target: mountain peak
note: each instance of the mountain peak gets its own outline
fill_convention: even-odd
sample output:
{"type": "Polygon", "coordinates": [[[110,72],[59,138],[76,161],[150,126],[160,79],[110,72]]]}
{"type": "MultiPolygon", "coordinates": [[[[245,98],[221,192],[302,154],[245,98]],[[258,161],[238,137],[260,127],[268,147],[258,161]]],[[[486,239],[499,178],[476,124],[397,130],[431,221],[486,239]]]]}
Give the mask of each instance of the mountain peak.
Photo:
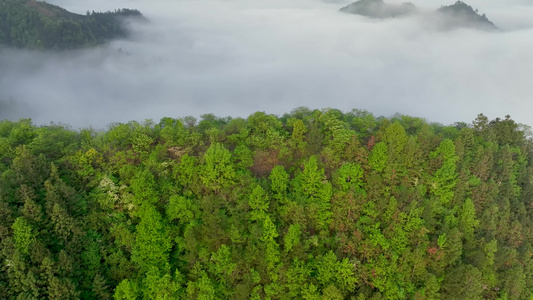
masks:
{"type": "MultiPolygon", "coordinates": [[[[481,15],[469,5],[462,1],[457,1],[453,4],[448,6],[442,6],[430,17],[435,21],[437,28],[447,30],[462,27],[486,30],[497,30],[498,28],[487,18],[485,14],[481,15]]],[[[359,0],[340,9],[340,11],[347,13],[356,14],[372,18],[380,18],[380,19],[397,17],[416,13],[417,9],[412,3],[392,4],[388,4],[381,0],[359,0]]]]}
{"type": "Polygon", "coordinates": [[[340,11],[353,14],[357,14],[369,17],[376,18],[386,18],[397,17],[413,13],[416,11],[416,7],[412,3],[392,4],[388,4],[381,0],[360,0],[340,9],[340,11]]]}
{"type": "Polygon", "coordinates": [[[462,1],[457,1],[453,4],[448,6],[443,6],[437,10],[438,15],[446,17],[440,20],[443,26],[450,28],[461,27],[466,27],[482,29],[489,30],[494,30],[498,29],[486,16],[485,14],[479,16],[477,9],[476,10],[469,5],[462,1]]]}

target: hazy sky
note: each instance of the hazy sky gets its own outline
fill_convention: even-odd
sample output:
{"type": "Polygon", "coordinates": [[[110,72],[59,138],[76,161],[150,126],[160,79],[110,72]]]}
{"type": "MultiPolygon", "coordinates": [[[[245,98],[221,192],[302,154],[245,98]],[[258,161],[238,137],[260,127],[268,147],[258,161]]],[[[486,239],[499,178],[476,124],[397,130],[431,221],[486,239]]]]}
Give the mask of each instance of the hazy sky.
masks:
{"type": "MultiPolygon", "coordinates": [[[[247,116],[255,111],[282,114],[300,106],[315,108],[333,107],[347,112],[353,108],[365,109],[375,114],[389,116],[397,112],[448,124],[458,121],[471,122],[480,111],[492,118],[509,114],[518,122],[533,125],[533,121],[529,116],[533,109],[533,6],[530,0],[466,0],[503,30],[496,33],[471,30],[440,31],[433,29],[429,15],[423,14],[407,18],[377,20],[337,12],[340,7],[347,5],[351,1],[319,0],[119,0],[47,0],[78,13],[126,8],[138,8],[151,22],[144,24],[132,24],[133,36],[130,40],[113,41],[109,45],[95,49],[56,54],[0,49],[0,118],[31,117],[36,123],[63,122],[77,128],[91,125],[102,129],[110,122],[178,117],[211,113],[220,116],[247,116]],[[119,48],[130,55],[120,54],[119,48]]],[[[455,1],[417,0],[412,2],[424,11],[431,11],[455,1]]],[[[404,2],[389,0],[388,4],[404,2]]]]}

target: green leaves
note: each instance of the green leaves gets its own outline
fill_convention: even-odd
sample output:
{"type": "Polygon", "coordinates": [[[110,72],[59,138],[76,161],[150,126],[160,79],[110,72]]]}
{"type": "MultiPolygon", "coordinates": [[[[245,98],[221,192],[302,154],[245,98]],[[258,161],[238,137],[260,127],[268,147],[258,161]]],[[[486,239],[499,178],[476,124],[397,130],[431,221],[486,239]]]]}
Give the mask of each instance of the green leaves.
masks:
{"type": "Polygon", "coordinates": [[[18,250],[23,254],[28,254],[30,245],[36,237],[36,233],[32,227],[23,217],[18,217],[15,221],[12,226],[13,232],[14,230],[13,237],[15,242],[15,246],[17,250],[18,250]]]}
{"type": "Polygon", "coordinates": [[[294,224],[296,225],[290,225],[290,226],[287,233],[284,238],[285,252],[288,252],[292,250],[292,248],[300,242],[301,229],[299,224],[294,224]]]}
{"type": "Polygon", "coordinates": [[[198,126],[192,117],[183,120],[165,119],[155,126],[153,122],[116,124],[105,133],[75,132],[63,127],[34,127],[29,120],[0,123],[0,259],[4,263],[0,275],[0,288],[8,298],[105,299],[114,294],[115,299],[347,299],[356,295],[356,299],[436,299],[527,298],[532,288],[531,205],[533,167],[530,143],[519,144],[518,135],[508,140],[504,135],[515,127],[488,121],[477,129],[446,127],[402,116],[399,123],[358,113],[346,114],[336,110],[313,111],[301,109],[280,118],[260,113],[245,119],[228,120],[205,115],[198,126]],[[358,130],[365,139],[353,135],[358,130]]]}
{"type": "Polygon", "coordinates": [[[447,233],[442,233],[444,234],[439,235],[437,242],[437,244],[441,249],[445,247],[447,239],[446,234],[447,233]]]}
{"type": "Polygon", "coordinates": [[[440,198],[441,203],[446,204],[453,198],[454,194],[453,189],[457,183],[456,163],[458,158],[455,153],[455,147],[452,141],[448,139],[444,139],[437,149],[429,155],[433,158],[440,158],[443,162],[441,167],[437,170],[433,176],[432,191],[434,195],[440,198]]]}
{"type": "Polygon", "coordinates": [[[119,300],[133,300],[137,299],[140,295],[140,293],[138,285],[134,282],[130,280],[126,279],[123,279],[117,287],[114,295],[114,299],[119,300]]]}
{"type": "Polygon", "coordinates": [[[275,242],[275,238],[279,236],[275,225],[269,217],[266,217],[263,221],[263,236],[262,234],[261,240],[265,242],[275,242]]]}
{"type": "Polygon", "coordinates": [[[315,156],[311,156],[306,164],[305,163],[304,169],[297,179],[295,188],[303,197],[304,202],[309,210],[311,219],[314,226],[319,229],[325,229],[331,221],[331,205],[332,187],[331,183],[327,181],[323,169],[319,169],[316,157],[315,156]]]}
{"type": "Polygon", "coordinates": [[[271,182],[271,188],[274,193],[274,197],[279,200],[283,198],[285,193],[286,193],[289,183],[289,175],[282,166],[275,166],[272,170],[270,174],[269,178],[271,182]]]}
{"type": "MultiPolygon", "coordinates": [[[[179,280],[179,273],[174,277],[167,273],[163,273],[155,267],[151,267],[147,273],[143,281],[143,285],[142,292],[144,295],[144,299],[162,300],[166,300],[179,299],[181,295],[181,291],[182,289],[181,284],[176,280],[179,280]]],[[[135,292],[136,291],[132,291],[133,296],[135,292]]]]}
{"type": "Polygon", "coordinates": [[[328,189],[324,187],[329,184],[326,180],[323,169],[319,169],[316,156],[311,156],[306,164],[305,163],[304,170],[299,178],[301,191],[306,197],[313,198],[327,199],[330,195],[328,189]]]}
{"type": "Polygon", "coordinates": [[[387,146],[384,142],[380,142],[376,144],[375,145],[372,150],[369,157],[369,164],[372,168],[378,172],[382,172],[383,170],[386,166],[388,162],[389,158],[389,151],[387,146]]]}
{"type": "Polygon", "coordinates": [[[156,189],[156,185],[154,177],[151,172],[146,169],[145,170],[138,172],[135,177],[132,181],[131,186],[136,201],[136,205],[139,207],[144,204],[149,204],[153,205],[160,200],[156,189]]]}
{"type": "Polygon", "coordinates": [[[193,201],[183,196],[178,195],[174,195],[170,197],[169,202],[166,209],[166,215],[169,220],[179,219],[179,224],[187,224],[195,219],[195,214],[198,209],[196,205],[193,202],[193,201]]]}
{"type": "Polygon", "coordinates": [[[233,184],[235,176],[235,171],[232,164],[231,154],[221,143],[216,143],[211,145],[204,155],[204,159],[205,163],[202,170],[201,177],[203,183],[208,189],[217,191],[223,187],[228,187],[233,184]]]}
{"type": "Polygon", "coordinates": [[[459,227],[464,236],[468,240],[472,240],[474,237],[474,232],[475,228],[479,225],[479,221],[476,218],[476,213],[474,205],[471,199],[467,198],[464,203],[461,209],[459,219],[459,227]]]}
{"type": "Polygon", "coordinates": [[[362,180],[363,174],[363,170],[360,165],[355,164],[351,163],[345,163],[336,173],[335,171],[334,183],[341,188],[341,190],[346,192],[350,190],[355,190],[361,187],[363,183],[362,180]]]}
{"type": "Polygon", "coordinates": [[[394,122],[394,123],[388,126],[385,130],[385,132],[382,138],[387,145],[389,152],[389,158],[392,162],[396,162],[399,158],[407,142],[408,137],[402,125],[398,122],[394,122]]]}
{"type": "Polygon", "coordinates": [[[141,208],[140,217],[140,221],[137,227],[135,245],[132,252],[132,256],[131,260],[136,263],[141,272],[147,272],[150,268],[155,267],[162,271],[164,270],[168,270],[169,256],[169,252],[172,245],[171,241],[161,215],[154,206],[147,204],[141,208]]]}
{"type": "Polygon", "coordinates": [[[353,292],[358,281],[357,276],[355,273],[355,269],[354,264],[349,262],[346,258],[341,261],[338,261],[336,255],[331,251],[330,251],[316,261],[316,276],[318,282],[323,288],[332,290],[332,286],[336,286],[340,288],[340,291],[349,292],[353,292]]]}
{"type": "Polygon", "coordinates": [[[216,253],[213,253],[210,260],[214,262],[210,266],[211,272],[223,280],[226,278],[230,277],[236,268],[236,264],[232,262],[231,250],[227,245],[223,244],[216,253]]]}
{"type": "Polygon", "coordinates": [[[261,186],[257,185],[252,191],[249,197],[249,202],[248,200],[249,205],[252,210],[250,219],[256,221],[261,221],[267,217],[267,211],[269,207],[269,204],[267,196],[265,192],[261,186]]]}

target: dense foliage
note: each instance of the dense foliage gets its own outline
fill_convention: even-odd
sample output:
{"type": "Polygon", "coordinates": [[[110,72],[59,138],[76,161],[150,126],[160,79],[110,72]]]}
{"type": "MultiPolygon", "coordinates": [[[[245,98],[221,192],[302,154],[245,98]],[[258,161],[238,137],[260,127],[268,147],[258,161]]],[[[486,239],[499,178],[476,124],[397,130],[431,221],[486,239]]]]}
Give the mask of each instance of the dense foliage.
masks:
{"type": "Polygon", "coordinates": [[[319,111],[300,108],[281,117],[258,112],[245,119],[220,118],[207,114],[198,123],[192,116],[181,119],[164,118],[159,122],[113,124],[103,133],[88,129],[74,131],[60,125],[36,126],[29,120],[0,122],[0,299],[438,299],[530,299],[533,293],[533,148],[522,127],[508,117],[491,121],[481,114],[472,124],[458,123],[452,126],[429,124],[422,119],[404,116],[387,119],[357,110],[347,113],[332,109],[319,111]]]}
{"type": "Polygon", "coordinates": [[[12,47],[35,49],[70,49],[96,45],[113,38],[125,37],[127,32],[122,21],[124,17],[142,17],[138,10],[122,9],[113,12],[97,13],[93,12],[82,15],[75,14],[57,6],[33,0],[0,0],[0,44],[12,47]]]}

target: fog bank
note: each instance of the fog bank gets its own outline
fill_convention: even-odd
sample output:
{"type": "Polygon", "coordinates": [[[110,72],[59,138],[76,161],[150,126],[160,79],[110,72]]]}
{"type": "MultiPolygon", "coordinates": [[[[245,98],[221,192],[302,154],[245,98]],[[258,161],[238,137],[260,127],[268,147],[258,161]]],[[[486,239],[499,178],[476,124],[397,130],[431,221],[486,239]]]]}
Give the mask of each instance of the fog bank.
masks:
{"type": "MultiPolygon", "coordinates": [[[[351,1],[285,0],[197,0],[163,1],[156,0],[84,1],[48,0],[73,12],[84,13],[88,10],[102,11],[125,7],[139,9],[151,22],[131,24],[133,36],[127,40],[117,40],[99,48],[59,53],[45,53],[8,49],[0,49],[0,118],[31,117],[36,123],[63,122],[77,128],[91,125],[101,129],[112,122],[186,116],[213,113],[219,116],[246,116],[255,111],[282,114],[300,106],[315,108],[333,107],[346,111],[356,108],[369,110],[376,115],[391,115],[397,112],[426,118],[430,121],[448,124],[458,121],[470,122],[481,112],[492,118],[509,114],[518,122],[533,125],[529,113],[533,108],[533,61],[530,56],[533,46],[533,4],[520,0],[471,0],[466,3],[486,14],[502,31],[495,33],[462,29],[443,32],[431,30],[431,20],[422,14],[412,17],[378,20],[337,12],[340,7],[347,5],[351,1]]],[[[431,11],[453,3],[432,0],[412,1],[422,11],[431,11]]],[[[388,0],[388,4],[404,2],[388,0]]]]}

